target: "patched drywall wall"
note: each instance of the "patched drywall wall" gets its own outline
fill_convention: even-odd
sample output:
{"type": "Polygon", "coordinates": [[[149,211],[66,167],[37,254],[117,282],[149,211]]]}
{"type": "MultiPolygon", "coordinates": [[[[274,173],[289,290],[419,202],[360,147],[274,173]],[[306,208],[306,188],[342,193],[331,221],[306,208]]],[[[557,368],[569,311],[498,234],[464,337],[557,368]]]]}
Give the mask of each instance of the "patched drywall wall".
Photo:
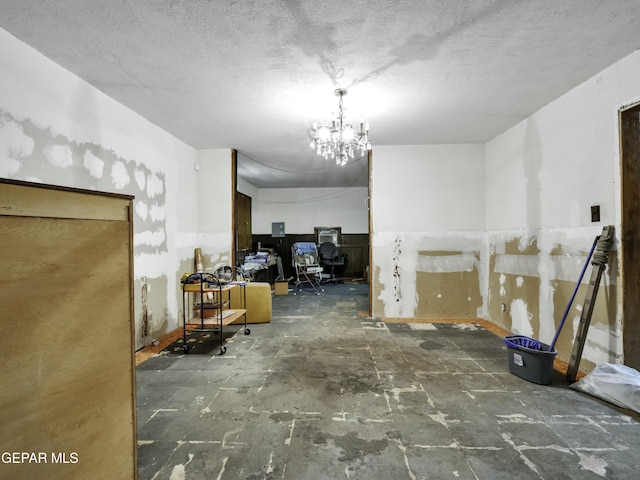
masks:
{"type": "Polygon", "coordinates": [[[482,262],[484,246],[484,233],[457,232],[446,234],[442,233],[399,232],[395,233],[374,233],[372,240],[375,268],[372,280],[375,294],[373,306],[375,315],[390,318],[424,317],[429,318],[476,318],[484,314],[485,268],[482,262]]]}
{"type": "Polygon", "coordinates": [[[15,178],[38,183],[50,183],[107,192],[119,192],[135,196],[134,210],[135,222],[134,255],[166,253],[166,189],[164,172],[153,171],[145,165],[117,155],[112,151],[93,143],[75,141],[62,134],[53,135],[51,128],[40,128],[28,119],[20,121],[0,108],[0,153],[2,160],[0,164],[0,177],[15,178]]]}
{"type": "MultiPolygon", "coordinates": [[[[215,245],[210,254],[211,261],[228,260],[231,242],[230,222],[223,223],[226,233],[219,231],[214,234],[215,239],[198,237],[198,160],[196,151],[44,57],[0,28],[0,177],[108,192],[134,195],[134,295],[136,348],[178,327],[181,299],[178,268],[185,263],[193,263],[193,253],[199,242],[215,245]]],[[[228,148],[207,155],[226,160],[225,172],[229,172],[231,156],[228,148]]],[[[216,202],[217,211],[230,210],[230,184],[226,196],[216,202]]],[[[208,171],[209,180],[216,177],[215,172],[208,171]]]]}
{"type": "MultiPolygon", "coordinates": [[[[514,332],[551,342],[574,290],[593,240],[606,224],[616,227],[616,239],[600,286],[582,358],[581,369],[589,371],[599,362],[622,362],[621,276],[618,253],[620,216],[618,110],[640,100],[640,89],[636,80],[640,74],[640,52],[635,52],[550,104],[485,145],[481,153],[473,145],[376,147],[373,152],[372,195],[373,238],[372,297],[373,314],[382,317],[467,317],[478,300],[473,294],[479,288],[477,314],[514,332]],[[590,206],[600,205],[601,221],[591,222],[590,206]],[[451,301],[445,301],[442,287],[459,289],[451,301]]],[[[569,360],[592,269],[589,265],[556,345],[561,358],[569,360]]]]}
{"type": "MultiPolygon", "coordinates": [[[[0,175],[7,178],[15,178],[40,183],[50,183],[108,192],[123,192],[134,196],[134,258],[163,256],[167,254],[166,201],[165,173],[152,171],[143,164],[122,158],[96,144],[75,142],[60,133],[53,138],[50,129],[37,128],[29,119],[19,123],[8,113],[0,110],[0,134],[7,161],[2,163],[0,175]]],[[[168,330],[170,314],[167,308],[168,288],[166,274],[155,277],[143,275],[134,281],[134,303],[136,307],[136,344],[141,347],[147,338],[152,338],[168,330]]],[[[91,269],[93,265],[87,265],[86,269],[91,269]]],[[[142,270],[134,267],[134,272],[142,270]]]]}
{"type": "Polygon", "coordinates": [[[491,294],[488,306],[489,318],[493,318],[499,324],[512,332],[532,337],[539,329],[538,317],[539,319],[538,301],[540,297],[540,285],[538,264],[539,254],[535,238],[524,235],[520,237],[506,239],[501,242],[490,243],[490,273],[488,283],[491,294]]]}
{"type": "MultiPolygon", "coordinates": [[[[167,254],[166,201],[165,172],[152,170],[143,163],[122,157],[98,144],[74,140],[61,133],[54,135],[51,127],[39,127],[29,119],[19,120],[0,108],[0,176],[39,183],[45,183],[108,192],[126,193],[135,197],[133,206],[134,244],[133,258],[156,258],[167,254]]],[[[167,309],[167,275],[156,276],[148,272],[139,276],[134,274],[134,304],[136,308],[136,347],[143,346],[150,332],[161,332],[167,329],[170,322],[167,309]]],[[[134,263],[134,272],[142,273],[139,265],[134,263]]]]}
{"type": "Polygon", "coordinates": [[[174,328],[169,326],[169,320],[171,316],[168,311],[166,299],[173,295],[173,292],[169,293],[167,290],[170,283],[165,275],[157,278],[150,278],[144,277],[136,279],[134,283],[134,299],[140,299],[135,303],[140,307],[136,309],[135,336],[142,344],[147,344],[161,337],[174,328]]]}
{"type": "MultiPolygon", "coordinates": [[[[438,236],[416,233],[374,234],[372,245],[377,267],[373,272],[373,308],[376,316],[388,318],[486,318],[512,332],[551,343],[582,271],[591,245],[602,228],[592,226],[577,236],[575,231],[531,232],[520,231],[466,234],[459,232],[438,236]]],[[[582,369],[590,370],[598,361],[621,361],[620,323],[618,319],[619,271],[615,250],[611,255],[599,288],[583,358],[582,369]]],[[[569,361],[593,266],[588,265],[556,345],[560,359],[569,361]]]]}
{"type": "MultiPolygon", "coordinates": [[[[490,260],[488,318],[506,329],[550,344],[559,328],[562,319],[577,285],[576,297],[567,313],[567,317],[556,344],[559,357],[568,362],[570,358],[579,319],[582,311],[593,266],[587,263],[582,283],[577,284],[595,237],[601,233],[601,227],[590,227],[578,236],[575,230],[547,232],[502,231],[488,234],[491,256],[490,260]],[[589,232],[594,236],[589,239],[589,232]]],[[[598,361],[621,361],[619,326],[615,316],[618,306],[617,292],[618,266],[615,252],[612,252],[597,295],[588,338],[583,355],[585,369],[593,368],[598,361]]]]}
{"type": "Polygon", "coordinates": [[[416,289],[417,303],[415,316],[422,317],[446,318],[456,313],[465,318],[476,318],[482,306],[482,297],[480,287],[479,263],[480,252],[446,251],[419,251],[417,259],[418,263],[416,271],[416,289]]]}
{"type": "MultiPolygon", "coordinates": [[[[588,80],[501,135],[486,144],[486,199],[488,242],[491,251],[488,312],[490,319],[506,327],[548,342],[552,340],[573,292],[593,241],[605,225],[616,226],[616,239],[599,290],[582,358],[581,369],[589,371],[599,362],[619,362],[623,361],[619,258],[620,188],[618,109],[640,100],[640,90],[636,80],[640,74],[640,52],[635,52],[588,80]],[[591,222],[590,209],[592,205],[600,205],[601,217],[599,222],[591,222]]],[[[556,346],[561,358],[569,360],[592,268],[588,266],[585,277],[579,288],[556,346]]]]}
{"type": "Polygon", "coordinates": [[[438,145],[427,146],[375,147],[373,154],[371,203],[374,233],[371,240],[373,263],[372,273],[373,315],[384,317],[474,318],[483,315],[486,276],[484,223],[484,147],[480,145],[438,145]]]}

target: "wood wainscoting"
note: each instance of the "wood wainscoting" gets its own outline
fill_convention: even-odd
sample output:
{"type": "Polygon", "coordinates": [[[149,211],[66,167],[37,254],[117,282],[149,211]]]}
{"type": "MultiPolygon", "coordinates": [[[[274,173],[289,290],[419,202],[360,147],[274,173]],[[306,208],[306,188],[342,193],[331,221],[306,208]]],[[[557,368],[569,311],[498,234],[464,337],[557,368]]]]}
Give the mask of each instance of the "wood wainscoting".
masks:
{"type": "MultiPolygon", "coordinates": [[[[363,278],[365,269],[368,265],[369,251],[369,234],[343,234],[341,236],[340,253],[347,253],[347,266],[344,272],[339,276],[346,278],[363,278]]],[[[259,242],[262,247],[273,247],[282,260],[285,277],[295,276],[292,265],[291,248],[294,243],[299,242],[316,242],[313,232],[308,234],[288,234],[282,238],[275,238],[270,235],[253,235],[253,248],[256,249],[259,242]]]]}

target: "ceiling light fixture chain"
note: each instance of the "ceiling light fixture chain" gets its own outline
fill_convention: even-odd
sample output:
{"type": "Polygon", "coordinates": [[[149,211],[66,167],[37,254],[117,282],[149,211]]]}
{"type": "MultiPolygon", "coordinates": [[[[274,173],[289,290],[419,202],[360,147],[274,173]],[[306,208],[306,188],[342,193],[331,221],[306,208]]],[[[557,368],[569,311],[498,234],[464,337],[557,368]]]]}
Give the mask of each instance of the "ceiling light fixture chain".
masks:
{"type": "Polygon", "coordinates": [[[338,117],[332,121],[330,125],[319,125],[315,121],[309,131],[311,139],[310,147],[316,150],[317,155],[321,155],[325,158],[335,158],[336,164],[342,166],[346,165],[349,160],[354,158],[355,151],[359,151],[359,154],[364,155],[366,151],[371,150],[371,145],[368,138],[369,128],[368,122],[361,118],[359,132],[356,132],[351,125],[345,122],[344,117],[343,97],[347,94],[347,90],[339,88],[335,90],[335,95],[339,97],[339,101],[338,105],[339,109],[338,117]]]}

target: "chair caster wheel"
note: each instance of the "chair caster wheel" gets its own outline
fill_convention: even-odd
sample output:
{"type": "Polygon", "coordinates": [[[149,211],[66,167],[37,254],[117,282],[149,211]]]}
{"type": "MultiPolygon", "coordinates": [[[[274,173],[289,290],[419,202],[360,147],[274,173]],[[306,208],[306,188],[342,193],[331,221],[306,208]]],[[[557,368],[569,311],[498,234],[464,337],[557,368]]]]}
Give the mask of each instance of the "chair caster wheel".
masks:
{"type": "Polygon", "coordinates": [[[224,355],[226,352],[226,347],[222,346],[221,348],[220,346],[220,355],[224,355]]]}
{"type": "Polygon", "coordinates": [[[246,328],[244,330],[244,334],[246,335],[250,335],[250,329],[246,328]]]}

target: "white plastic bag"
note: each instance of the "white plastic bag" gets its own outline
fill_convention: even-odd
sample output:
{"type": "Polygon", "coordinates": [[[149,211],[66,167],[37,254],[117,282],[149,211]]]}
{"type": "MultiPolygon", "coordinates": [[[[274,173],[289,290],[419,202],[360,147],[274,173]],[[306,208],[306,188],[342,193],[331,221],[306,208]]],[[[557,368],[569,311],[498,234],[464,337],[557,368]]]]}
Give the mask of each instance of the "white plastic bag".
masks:
{"type": "Polygon", "coordinates": [[[621,364],[601,363],[593,371],[569,387],[594,396],[620,407],[632,410],[640,413],[640,372],[634,369],[621,364]]]}

